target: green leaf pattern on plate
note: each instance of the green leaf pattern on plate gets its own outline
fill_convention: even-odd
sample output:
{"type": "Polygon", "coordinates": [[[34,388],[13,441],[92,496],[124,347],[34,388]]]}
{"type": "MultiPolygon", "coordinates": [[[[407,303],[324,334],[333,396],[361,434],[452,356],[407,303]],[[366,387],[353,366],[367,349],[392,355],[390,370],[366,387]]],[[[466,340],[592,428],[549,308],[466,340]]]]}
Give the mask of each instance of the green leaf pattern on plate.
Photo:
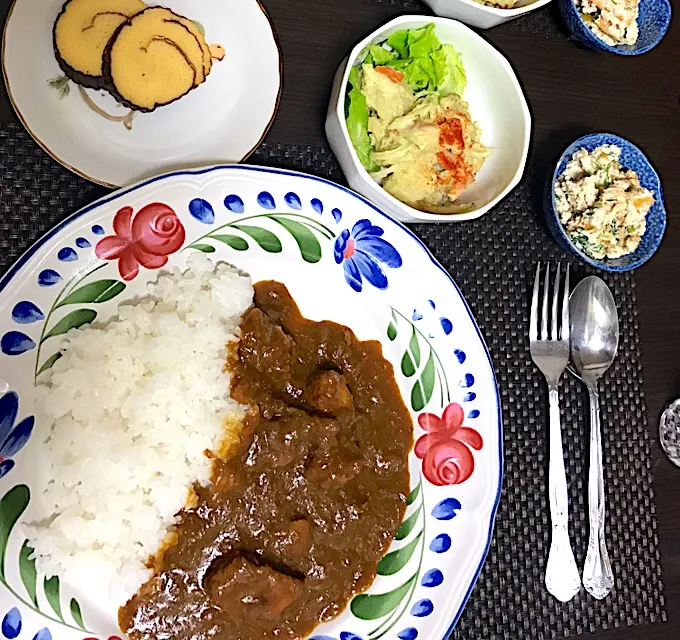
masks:
{"type": "Polygon", "coordinates": [[[381,594],[361,594],[355,597],[351,603],[351,611],[357,617],[363,620],[376,620],[394,611],[403,600],[409,591],[412,585],[417,580],[417,574],[414,574],[409,580],[395,589],[389,592],[381,594]]]}
{"type": "Polygon", "coordinates": [[[222,225],[198,238],[184,248],[210,253],[216,250],[207,241],[220,241],[236,251],[244,251],[251,248],[245,237],[222,233],[226,230],[235,230],[250,238],[263,250],[269,253],[279,253],[283,251],[283,244],[279,235],[271,228],[271,223],[275,223],[289,234],[295,242],[303,260],[312,264],[319,262],[324,254],[319,237],[325,241],[331,241],[335,238],[333,231],[321,222],[293,213],[264,213],[240,218],[222,225]],[[251,224],[242,224],[247,221],[251,224]]]}
{"type": "Polygon", "coordinates": [[[44,591],[46,598],[52,609],[60,620],[64,620],[61,612],[60,595],[60,582],[58,576],[52,576],[54,577],[44,579],[44,591]]]}
{"type": "Polygon", "coordinates": [[[57,577],[41,580],[44,597],[57,617],[40,610],[40,602],[38,592],[39,581],[35,561],[31,557],[33,550],[25,539],[16,558],[21,583],[21,587],[10,584],[7,570],[10,559],[7,554],[11,537],[17,523],[29,504],[30,498],[30,489],[24,484],[13,487],[0,499],[0,582],[21,603],[50,621],[80,632],[84,631],[90,633],[84,625],[81,609],[76,599],[72,598],[69,607],[75,626],[64,619],[61,609],[60,584],[57,577]]]}
{"type": "MultiPolygon", "coordinates": [[[[388,553],[380,560],[377,566],[377,574],[384,576],[393,575],[397,573],[406,566],[412,557],[415,550],[422,536],[422,531],[405,546],[388,553]]],[[[407,520],[402,524],[407,524],[407,520]]]]}
{"type": "Polygon", "coordinates": [[[8,491],[0,501],[0,578],[5,582],[5,564],[7,548],[11,532],[19,518],[23,513],[28,505],[30,498],[30,493],[29,488],[25,485],[17,485],[8,491]]]}
{"type": "Polygon", "coordinates": [[[70,609],[71,615],[76,624],[83,630],[87,631],[84,625],[82,614],[80,606],[78,602],[75,598],[72,598],[70,602],[70,609]]]}
{"type": "Polygon", "coordinates": [[[410,337],[402,355],[400,367],[403,375],[407,378],[414,378],[411,389],[410,399],[411,407],[415,412],[420,412],[429,404],[433,397],[435,388],[438,387],[442,407],[449,403],[451,399],[448,382],[443,364],[440,358],[429,339],[419,330],[413,322],[396,309],[392,307],[392,315],[387,328],[387,337],[393,342],[398,338],[400,325],[407,325],[410,337]],[[422,365],[423,355],[427,356],[424,365],[422,365]]]}
{"type": "Polygon", "coordinates": [[[106,279],[89,283],[73,291],[57,304],[55,309],[66,305],[91,303],[96,304],[106,302],[112,299],[124,291],[126,287],[124,283],[118,280],[106,279]]]}
{"type": "Polygon", "coordinates": [[[70,330],[91,323],[97,317],[97,312],[90,309],[78,309],[69,313],[56,323],[52,329],[47,334],[44,339],[45,340],[52,337],[65,334],[70,330]]]}
{"type": "Polygon", "coordinates": [[[403,521],[395,535],[396,542],[411,539],[395,549],[390,549],[377,565],[377,575],[398,577],[405,574],[398,586],[387,592],[379,593],[365,593],[354,597],[349,608],[355,616],[363,620],[382,620],[368,635],[369,640],[376,640],[389,632],[397,623],[409,604],[421,572],[425,545],[425,515],[422,491],[422,477],[419,475],[417,483],[410,493],[407,499],[408,510],[403,521]],[[411,558],[418,557],[416,569],[409,569],[411,558]],[[419,549],[419,555],[415,555],[419,549]]]}
{"type": "MultiPolygon", "coordinates": [[[[418,521],[422,507],[422,503],[413,513],[404,520],[398,529],[395,535],[395,540],[402,540],[408,537],[415,527],[418,521]]],[[[383,575],[388,575],[386,574],[380,574],[383,575]]]]}
{"type": "Polygon", "coordinates": [[[34,605],[38,606],[37,593],[37,572],[35,564],[35,560],[30,558],[33,553],[33,549],[28,545],[28,541],[25,541],[21,549],[19,557],[19,567],[21,580],[30,598],[34,605]]]}

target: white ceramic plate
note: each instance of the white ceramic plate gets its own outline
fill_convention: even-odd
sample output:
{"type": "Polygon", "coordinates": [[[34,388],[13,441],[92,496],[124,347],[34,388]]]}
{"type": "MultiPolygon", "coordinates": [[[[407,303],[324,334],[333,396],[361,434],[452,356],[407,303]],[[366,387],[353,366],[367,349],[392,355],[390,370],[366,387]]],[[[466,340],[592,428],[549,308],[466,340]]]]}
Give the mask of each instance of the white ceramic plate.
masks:
{"type": "Polygon", "coordinates": [[[97,258],[97,242],[113,232],[112,221],[119,208],[131,206],[135,213],[149,203],[161,202],[173,209],[154,228],[186,233],[183,248],[168,257],[167,267],[186,266],[187,257],[198,251],[235,265],[257,279],[277,279],[287,286],[305,316],[317,320],[329,319],[351,327],[360,339],[379,339],[411,413],[422,459],[413,452],[410,459],[412,495],[401,534],[391,548],[392,575],[379,575],[367,594],[358,595],[338,618],[315,629],[315,640],[376,640],[381,637],[405,640],[446,638],[457,620],[479,572],[489,544],[500,491],[502,471],[502,437],[498,394],[489,355],[469,310],[454,282],[410,231],[349,190],[303,174],[236,165],[172,173],[113,194],[79,211],[37,242],[0,281],[0,379],[0,450],[0,628],[5,639],[70,640],[119,636],[115,608],[91,595],[100,590],[94,574],[88,584],[65,584],[37,575],[24,545],[21,521],[29,521],[40,495],[39,475],[44,466],[35,447],[48,425],[33,422],[36,382],[60,347],[61,331],[85,318],[103,320],[116,313],[118,303],[143,293],[159,273],[142,268],[134,279],[123,283],[116,262],[97,258]],[[426,414],[437,416],[435,433],[425,434],[426,414]],[[268,229],[268,241],[260,246],[258,229],[268,229]],[[415,362],[415,372],[402,368],[407,356],[415,362]]]}
{"type": "MultiPolygon", "coordinates": [[[[256,148],[268,129],[276,113],[281,87],[281,59],[277,41],[268,17],[258,0],[164,0],[161,4],[203,25],[208,45],[221,44],[227,53],[222,61],[215,61],[207,80],[180,100],[149,113],[135,113],[129,130],[122,121],[110,121],[95,111],[74,82],[65,82],[53,52],[52,27],[64,0],[15,0],[6,23],[3,41],[2,66],[9,97],[24,126],[39,144],[55,159],[79,175],[108,186],[127,185],[168,170],[243,160],[256,148]]],[[[123,119],[130,112],[105,92],[86,90],[87,97],[108,114],[123,119]]]]}

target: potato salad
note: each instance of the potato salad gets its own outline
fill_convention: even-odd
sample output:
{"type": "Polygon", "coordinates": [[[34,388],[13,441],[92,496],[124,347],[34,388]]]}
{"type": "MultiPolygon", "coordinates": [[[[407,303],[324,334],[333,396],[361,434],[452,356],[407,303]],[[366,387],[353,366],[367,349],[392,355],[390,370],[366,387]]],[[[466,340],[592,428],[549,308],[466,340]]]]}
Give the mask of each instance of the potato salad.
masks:
{"type": "Polygon", "coordinates": [[[581,14],[588,27],[594,32],[597,37],[607,44],[614,46],[623,44],[630,45],[635,44],[638,38],[638,10],[639,0],[577,0],[576,4],[580,7],[581,14]]]}
{"type": "Polygon", "coordinates": [[[646,216],[654,202],[654,196],[649,190],[641,186],[636,172],[622,168],[619,160],[622,150],[614,145],[603,145],[590,152],[583,148],[576,152],[556,182],[554,194],[557,212],[567,233],[575,244],[587,255],[595,259],[617,258],[635,251],[646,229],[646,216]]]}

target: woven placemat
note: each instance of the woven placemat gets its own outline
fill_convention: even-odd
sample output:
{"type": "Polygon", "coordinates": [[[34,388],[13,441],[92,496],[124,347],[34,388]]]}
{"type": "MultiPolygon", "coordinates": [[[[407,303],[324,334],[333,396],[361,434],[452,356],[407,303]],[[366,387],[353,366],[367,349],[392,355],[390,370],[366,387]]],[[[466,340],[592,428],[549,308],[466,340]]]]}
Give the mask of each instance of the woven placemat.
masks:
{"type": "MultiPolygon", "coordinates": [[[[616,580],[615,592],[600,602],[583,593],[564,605],[547,594],[542,581],[549,539],[546,491],[546,434],[547,404],[545,384],[530,360],[527,345],[528,294],[537,260],[566,260],[545,232],[529,179],[485,217],[469,224],[419,225],[412,227],[457,282],[470,305],[490,349],[500,387],[504,419],[505,471],[503,494],[489,556],[452,638],[520,640],[573,636],[586,632],[665,620],[655,508],[639,346],[634,277],[630,274],[604,274],[620,310],[621,340],[617,361],[601,383],[607,498],[607,537],[616,580]]],[[[59,220],[106,191],[64,170],[41,151],[18,125],[0,129],[0,269],[5,269],[41,234],[59,220]]],[[[583,389],[572,379],[566,379],[561,388],[564,436],[571,504],[571,531],[579,566],[583,565],[587,541],[586,496],[588,409],[583,389]]],[[[249,162],[299,169],[340,182],[344,179],[329,149],[266,143],[259,148],[249,162]]],[[[581,266],[571,263],[575,279],[587,273],[581,266]]]]}

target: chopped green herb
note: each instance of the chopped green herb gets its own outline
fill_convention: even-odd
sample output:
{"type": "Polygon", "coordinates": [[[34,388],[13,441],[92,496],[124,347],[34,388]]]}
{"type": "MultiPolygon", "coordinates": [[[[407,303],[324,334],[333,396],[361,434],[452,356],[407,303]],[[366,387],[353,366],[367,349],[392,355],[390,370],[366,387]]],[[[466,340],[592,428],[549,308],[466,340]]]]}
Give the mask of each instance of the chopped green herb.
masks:
{"type": "Polygon", "coordinates": [[[629,234],[631,234],[635,232],[637,227],[635,225],[631,225],[626,228],[626,232],[629,234]]]}

